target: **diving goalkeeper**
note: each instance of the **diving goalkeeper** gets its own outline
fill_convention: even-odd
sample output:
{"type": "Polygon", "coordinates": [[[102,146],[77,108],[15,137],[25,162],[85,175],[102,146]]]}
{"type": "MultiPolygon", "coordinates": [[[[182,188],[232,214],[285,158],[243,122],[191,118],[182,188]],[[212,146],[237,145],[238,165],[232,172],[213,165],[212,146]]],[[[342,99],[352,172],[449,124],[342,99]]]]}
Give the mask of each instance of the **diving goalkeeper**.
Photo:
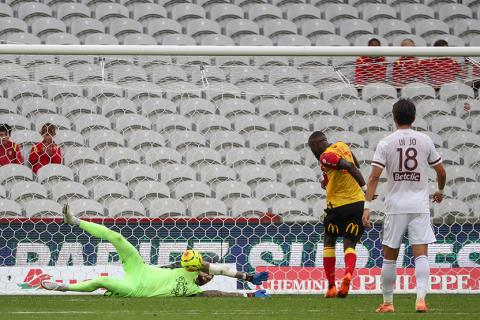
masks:
{"type": "Polygon", "coordinates": [[[67,204],[63,208],[64,222],[71,225],[78,226],[86,232],[94,236],[110,242],[115,248],[120,257],[125,274],[123,278],[118,278],[106,276],[102,276],[74,284],[67,284],[42,281],[41,285],[44,289],[57,291],[92,292],[102,288],[108,290],[104,295],[122,297],[171,297],[194,296],[240,296],[262,298],[269,297],[264,290],[260,290],[244,294],[240,293],[231,293],[212,290],[202,291],[201,286],[211,281],[214,275],[222,275],[245,280],[259,286],[264,281],[268,280],[268,272],[262,272],[251,275],[222,266],[204,261],[201,267],[201,271],[191,272],[181,268],[159,268],[145,264],[135,247],[120,234],[101,225],[81,220],[72,215],[67,204]]]}

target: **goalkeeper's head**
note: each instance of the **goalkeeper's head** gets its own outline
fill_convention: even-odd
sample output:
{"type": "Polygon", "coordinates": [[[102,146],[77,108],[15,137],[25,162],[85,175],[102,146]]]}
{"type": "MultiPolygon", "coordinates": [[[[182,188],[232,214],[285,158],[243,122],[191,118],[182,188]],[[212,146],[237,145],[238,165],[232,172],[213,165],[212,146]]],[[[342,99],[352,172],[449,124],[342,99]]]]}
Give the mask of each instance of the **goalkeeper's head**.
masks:
{"type": "MultiPolygon", "coordinates": [[[[202,286],[208,283],[212,280],[214,276],[207,273],[201,271],[198,276],[196,280],[196,284],[200,286],[202,286]]],[[[202,254],[204,263],[205,262],[212,263],[216,263],[220,261],[220,257],[215,253],[209,252],[202,254]]]]}
{"type": "Polygon", "coordinates": [[[195,282],[197,285],[202,286],[208,283],[212,280],[214,276],[204,272],[200,272],[195,282]]]}
{"type": "MultiPolygon", "coordinates": [[[[214,276],[204,272],[200,271],[195,282],[197,285],[202,286],[206,284],[212,280],[214,276]]],[[[220,258],[217,254],[213,253],[204,253],[203,255],[202,253],[203,260],[204,262],[215,263],[219,262],[220,258]]],[[[180,261],[175,262],[168,265],[161,266],[161,268],[167,268],[171,269],[182,268],[180,261]]]]}

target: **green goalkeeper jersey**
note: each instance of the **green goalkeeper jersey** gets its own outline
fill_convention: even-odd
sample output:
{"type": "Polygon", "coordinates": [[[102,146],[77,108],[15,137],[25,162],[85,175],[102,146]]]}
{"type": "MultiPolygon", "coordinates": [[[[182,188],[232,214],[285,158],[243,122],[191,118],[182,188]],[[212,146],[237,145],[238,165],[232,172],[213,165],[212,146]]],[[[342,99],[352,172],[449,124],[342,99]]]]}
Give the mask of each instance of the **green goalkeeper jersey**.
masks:
{"type": "Polygon", "coordinates": [[[137,272],[127,273],[123,279],[119,279],[121,283],[118,292],[112,292],[107,295],[122,297],[173,297],[190,296],[198,294],[202,292],[201,287],[195,283],[198,276],[198,272],[189,272],[181,268],[171,269],[154,267],[144,264],[139,267],[137,272]]]}
{"type": "Polygon", "coordinates": [[[124,278],[117,278],[105,276],[75,284],[69,285],[69,291],[86,292],[90,292],[98,288],[104,288],[108,290],[106,295],[110,296],[125,297],[162,297],[191,296],[202,292],[202,289],[195,282],[198,276],[199,272],[189,272],[181,268],[171,269],[154,267],[145,264],[135,247],[119,234],[109,229],[104,226],[81,220],[79,225],[84,231],[92,235],[112,243],[120,256],[125,274],[124,278]]]}

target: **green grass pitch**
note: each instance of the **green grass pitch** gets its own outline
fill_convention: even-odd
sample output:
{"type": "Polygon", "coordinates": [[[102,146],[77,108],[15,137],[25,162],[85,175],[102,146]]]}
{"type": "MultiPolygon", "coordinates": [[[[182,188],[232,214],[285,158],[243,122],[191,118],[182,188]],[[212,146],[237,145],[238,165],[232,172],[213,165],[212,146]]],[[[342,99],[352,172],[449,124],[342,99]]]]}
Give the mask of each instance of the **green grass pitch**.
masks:
{"type": "Polygon", "coordinates": [[[279,295],[267,300],[239,298],[154,298],[146,299],[138,298],[124,299],[108,298],[100,296],[0,296],[0,319],[18,320],[29,319],[56,320],[80,320],[141,320],[145,319],[186,320],[218,320],[222,319],[235,320],[239,319],[257,320],[271,319],[277,320],[316,319],[349,319],[433,319],[437,320],[448,319],[480,319],[479,310],[479,295],[429,295],[427,301],[430,306],[430,312],[426,314],[415,314],[414,309],[415,297],[411,295],[396,295],[395,300],[396,314],[375,314],[374,310],[381,300],[379,295],[352,295],[345,299],[325,299],[321,296],[301,295],[293,296],[279,295]]]}

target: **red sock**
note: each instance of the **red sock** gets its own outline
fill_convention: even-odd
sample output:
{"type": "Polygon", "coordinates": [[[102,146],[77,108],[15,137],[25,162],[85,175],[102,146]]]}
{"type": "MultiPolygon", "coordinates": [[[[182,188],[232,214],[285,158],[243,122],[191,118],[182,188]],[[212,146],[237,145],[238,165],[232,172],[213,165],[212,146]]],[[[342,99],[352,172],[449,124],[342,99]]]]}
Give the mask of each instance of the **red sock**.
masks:
{"type": "Polygon", "coordinates": [[[335,249],[331,247],[325,247],[323,251],[323,259],[324,269],[328,282],[330,288],[331,285],[335,285],[335,268],[336,260],[335,249]]]}
{"type": "Polygon", "coordinates": [[[347,248],[344,253],[345,254],[344,258],[345,264],[345,274],[349,273],[353,276],[354,271],[355,269],[357,257],[355,249],[351,248],[347,248]]]}

